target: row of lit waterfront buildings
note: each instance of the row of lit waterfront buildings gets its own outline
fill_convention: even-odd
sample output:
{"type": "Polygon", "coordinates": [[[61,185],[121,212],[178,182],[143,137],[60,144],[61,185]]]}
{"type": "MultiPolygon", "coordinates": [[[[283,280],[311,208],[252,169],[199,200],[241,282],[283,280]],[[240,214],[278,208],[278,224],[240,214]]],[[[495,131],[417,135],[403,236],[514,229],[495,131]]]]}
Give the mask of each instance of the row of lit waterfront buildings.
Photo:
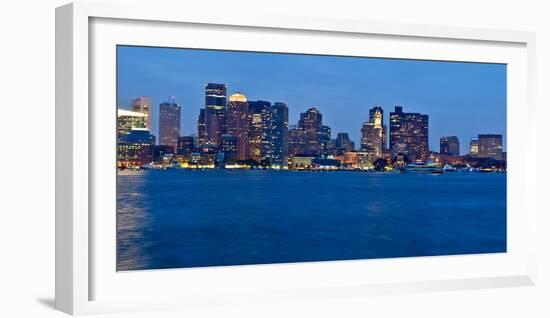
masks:
{"type": "Polygon", "coordinates": [[[200,111],[197,122],[197,135],[180,136],[181,116],[181,106],[172,101],[159,103],[158,127],[159,139],[151,134],[153,105],[150,97],[140,97],[132,100],[132,110],[119,108],[117,113],[118,167],[122,168],[152,166],[173,166],[193,168],[227,167],[243,168],[256,166],[265,168],[284,169],[306,169],[315,168],[338,169],[373,169],[382,162],[386,167],[414,162],[423,163],[430,161],[455,164],[474,164],[488,161],[505,162],[502,150],[502,135],[482,134],[470,142],[470,153],[460,157],[460,144],[457,136],[440,137],[440,153],[430,152],[429,147],[429,116],[425,114],[404,112],[399,105],[389,115],[389,134],[384,119],[384,112],[381,106],[370,108],[368,120],[361,127],[361,139],[358,149],[347,132],[338,132],[334,138],[330,127],[323,124],[322,115],[318,109],[313,107],[301,114],[297,125],[289,125],[287,105],[282,102],[250,101],[242,93],[236,93],[228,97],[226,84],[208,83],[205,87],[205,106],[200,111]]]}

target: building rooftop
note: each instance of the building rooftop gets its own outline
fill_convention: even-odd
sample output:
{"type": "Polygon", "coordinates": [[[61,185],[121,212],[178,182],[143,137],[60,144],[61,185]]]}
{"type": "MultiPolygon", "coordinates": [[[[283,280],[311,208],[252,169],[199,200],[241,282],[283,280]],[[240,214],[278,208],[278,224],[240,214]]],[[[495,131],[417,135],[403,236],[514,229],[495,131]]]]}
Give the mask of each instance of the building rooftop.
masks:
{"type": "Polygon", "coordinates": [[[117,117],[125,116],[136,117],[146,117],[147,115],[143,113],[139,112],[132,111],[120,108],[118,108],[117,113],[117,117]]]}
{"type": "Polygon", "coordinates": [[[234,93],[236,94],[231,95],[229,99],[231,103],[232,102],[247,102],[247,97],[239,92],[234,93]]]}

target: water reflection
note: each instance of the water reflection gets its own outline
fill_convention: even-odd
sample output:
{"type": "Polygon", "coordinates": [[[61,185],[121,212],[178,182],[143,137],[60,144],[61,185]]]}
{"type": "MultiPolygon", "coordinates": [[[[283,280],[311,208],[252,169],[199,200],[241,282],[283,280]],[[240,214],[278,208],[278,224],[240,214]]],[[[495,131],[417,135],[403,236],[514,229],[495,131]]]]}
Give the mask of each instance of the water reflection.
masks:
{"type": "Polygon", "coordinates": [[[452,174],[440,175],[390,174],[343,172],[311,173],[264,171],[170,171],[142,171],[125,173],[118,178],[118,270],[274,263],[436,255],[504,252],[506,248],[506,174],[452,174]]]}

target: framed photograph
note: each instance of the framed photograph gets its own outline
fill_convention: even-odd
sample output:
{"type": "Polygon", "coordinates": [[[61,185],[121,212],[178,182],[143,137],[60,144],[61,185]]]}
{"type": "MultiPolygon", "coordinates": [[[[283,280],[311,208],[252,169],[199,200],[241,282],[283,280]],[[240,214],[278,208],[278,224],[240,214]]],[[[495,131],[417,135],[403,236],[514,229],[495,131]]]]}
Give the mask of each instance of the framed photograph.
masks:
{"type": "Polygon", "coordinates": [[[527,160],[536,156],[534,141],[534,33],[491,30],[265,16],[236,17],[197,10],[183,4],[174,8],[130,7],[77,3],[56,9],[56,309],[73,314],[246,302],[261,302],[448,290],[534,285],[536,209],[534,203],[535,172],[527,160]]]}

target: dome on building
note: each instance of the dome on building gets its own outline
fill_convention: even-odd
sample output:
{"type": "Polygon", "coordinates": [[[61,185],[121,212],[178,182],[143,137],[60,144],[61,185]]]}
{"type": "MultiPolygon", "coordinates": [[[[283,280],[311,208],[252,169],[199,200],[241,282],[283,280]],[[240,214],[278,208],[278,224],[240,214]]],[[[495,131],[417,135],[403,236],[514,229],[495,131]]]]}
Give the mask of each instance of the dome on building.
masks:
{"type": "Polygon", "coordinates": [[[232,102],[247,102],[247,100],[246,96],[240,93],[241,92],[237,92],[235,93],[229,97],[229,101],[232,102]]]}

